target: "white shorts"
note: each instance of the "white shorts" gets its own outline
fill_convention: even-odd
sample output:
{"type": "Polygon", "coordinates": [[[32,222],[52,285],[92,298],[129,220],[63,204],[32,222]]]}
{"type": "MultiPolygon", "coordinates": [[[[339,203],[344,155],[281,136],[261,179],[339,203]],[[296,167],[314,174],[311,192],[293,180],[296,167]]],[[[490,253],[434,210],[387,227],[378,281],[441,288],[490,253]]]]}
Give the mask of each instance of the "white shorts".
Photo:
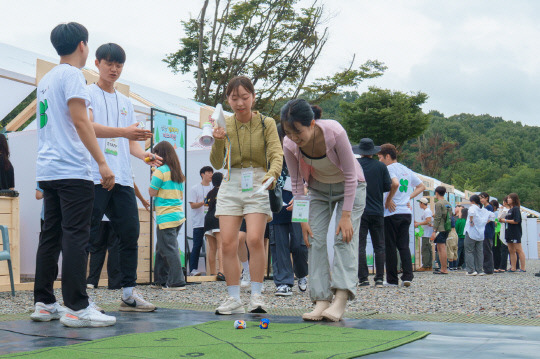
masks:
{"type": "Polygon", "coordinates": [[[268,190],[258,194],[254,194],[262,185],[262,181],[266,173],[263,168],[253,168],[253,191],[242,192],[241,187],[241,169],[232,168],[230,174],[230,181],[223,181],[217,194],[216,217],[221,215],[236,216],[243,216],[247,214],[256,213],[266,214],[268,218],[269,223],[272,219],[272,214],[269,203],[268,190]]]}

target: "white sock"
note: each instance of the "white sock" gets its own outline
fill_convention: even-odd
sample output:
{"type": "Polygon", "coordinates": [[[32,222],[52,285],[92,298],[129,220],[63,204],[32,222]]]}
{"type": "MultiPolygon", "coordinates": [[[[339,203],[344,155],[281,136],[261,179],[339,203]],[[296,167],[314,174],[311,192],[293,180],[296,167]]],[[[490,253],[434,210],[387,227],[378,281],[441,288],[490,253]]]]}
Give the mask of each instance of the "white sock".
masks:
{"type": "Polygon", "coordinates": [[[245,272],[249,273],[249,261],[244,261],[246,262],[241,262],[244,272],[245,272]]]}
{"type": "Polygon", "coordinates": [[[263,283],[259,282],[257,282],[251,281],[251,291],[252,295],[261,295],[262,290],[263,286],[263,283]]]}
{"type": "Polygon", "coordinates": [[[232,286],[227,286],[228,295],[238,300],[240,300],[240,286],[238,285],[230,285],[232,286]]]}
{"type": "Polygon", "coordinates": [[[133,287],[124,287],[123,290],[123,294],[122,296],[123,300],[127,300],[129,298],[133,295],[133,287]]]}

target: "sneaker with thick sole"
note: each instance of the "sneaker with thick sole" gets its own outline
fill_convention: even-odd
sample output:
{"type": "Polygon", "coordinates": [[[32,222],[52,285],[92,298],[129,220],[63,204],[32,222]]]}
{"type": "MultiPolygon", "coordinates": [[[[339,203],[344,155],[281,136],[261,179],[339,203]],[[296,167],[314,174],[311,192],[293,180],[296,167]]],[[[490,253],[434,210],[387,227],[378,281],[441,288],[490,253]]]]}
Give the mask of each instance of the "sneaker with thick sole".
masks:
{"type": "Polygon", "coordinates": [[[253,294],[251,296],[250,303],[248,307],[248,312],[251,313],[267,313],[266,305],[265,305],[263,295],[253,294]]]}
{"type": "Polygon", "coordinates": [[[62,316],[68,309],[64,307],[57,302],[47,305],[41,302],[37,302],[35,305],[35,311],[30,316],[33,321],[42,322],[47,322],[53,320],[59,320],[62,316]]]}
{"type": "Polygon", "coordinates": [[[240,300],[233,297],[229,297],[217,308],[215,313],[221,315],[243,314],[245,313],[245,309],[243,304],[240,300]]]}
{"type": "Polygon", "coordinates": [[[119,311],[134,312],[150,312],[155,310],[156,306],[151,303],[147,302],[137,291],[133,290],[133,295],[125,300],[122,298],[122,302],[120,306],[119,311]]]}
{"type": "Polygon", "coordinates": [[[202,272],[198,271],[200,270],[194,269],[190,272],[190,274],[188,275],[193,276],[201,276],[202,272]]]}
{"type": "Polygon", "coordinates": [[[290,296],[293,294],[291,288],[287,285],[279,285],[275,293],[276,296],[290,296]]]}
{"type": "Polygon", "coordinates": [[[384,282],[383,285],[383,287],[398,287],[398,284],[394,284],[386,282],[384,282]]]}
{"type": "Polygon", "coordinates": [[[250,286],[251,280],[249,271],[243,270],[242,269],[241,282],[240,284],[241,288],[246,288],[250,286]]]}
{"type": "Polygon", "coordinates": [[[375,287],[380,288],[384,287],[383,281],[381,280],[376,280],[375,283],[375,287]]]}
{"type": "Polygon", "coordinates": [[[96,287],[96,286],[92,284],[88,284],[86,285],[87,289],[95,289],[96,287]]]}
{"type": "Polygon", "coordinates": [[[358,283],[358,287],[369,287],[370,285],[369,281],[363,281],[358,283]]]}
{"type": "Polygon", "coordinates": [[[150,285],[150,288],[155,289],[163,289],[164,285],[165,286],[164,284],[160,284],[160,283],[155,282],[150,285]]]}
{"type": "Polygon", "coordinates": [[[306,291],[308,286],[308,282],[307,277],[303,277],[298,280],[298,286],[300,291],[304,292],[306,291]]]}
{"type": "Polygon", "coordinates": [[[73,311],[68,309],[64,315],[60,318],[60,322],[64,325],[68,327],[78,328],[87,327],[105,327],[114,325],[116,322],[116,318],[113,316],[106,315],[98,311],[93,307],[89,305],[86,309],[84,309],[77,311],[73,311]]]}
{"type": "Polygon", "coordinates": [[[168,291],[181,291],[186,290],[186,285],[176,286],[168,286],[166,285],[162,287],[163,290],[168,291]]]}
{"type": "Polygon", "coordinates": [[[410,287],[411,285],[411,281],[403,281],[402,283],[403,287],[410,287]]]}
{"type": "Polygon", "coordinates": [[[478,274],[475,270],[475,272],[468,272],[467,271],[466,276],[476,276],[478,274]]]}
{"type": "Polygon", "coordinates": [[[482,272],[478,273],[478,276],[484,276],[487,274],[485,272],[482,272]]]}
{"type": "Polygon", "coordinates": [[[105,311],[100,307],[89,297],[89,306],[93,308],[99,312],[103,314],[105,314],[105,311]]]}

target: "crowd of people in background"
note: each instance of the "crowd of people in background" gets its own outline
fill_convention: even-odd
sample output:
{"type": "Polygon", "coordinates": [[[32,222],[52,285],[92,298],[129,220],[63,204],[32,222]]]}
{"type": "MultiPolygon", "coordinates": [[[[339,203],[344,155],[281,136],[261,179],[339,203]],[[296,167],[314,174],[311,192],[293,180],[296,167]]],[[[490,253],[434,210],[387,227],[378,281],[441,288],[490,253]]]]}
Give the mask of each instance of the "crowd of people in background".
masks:
{"type": "MultiPolygon", "coordinates": [[[[105,314],[86,292],[97,287],[106,251],[109,256],[109,289],[121,289],[120,311],[149,312],[157,308],[136,291],[139,226],[137,196],[147,210],[150,206],[134,183],[130,155],[153,167],[148,193],[153,200],[157,229],[153,288],[170,291],[186,290],[186,275],[200,276],[199,257],[205,240],[208,263],[206,273],[226,282],[227,296],[216,309],[216,314],[227,315],[247,312],[241,297],[241,288],[251,287],[248,313],[267,313],[267,305],[263,296],[265,268],[271,264],[276,296],[292,296],[296,277],[300,293],[308,290],[314,309],[301,315],[306,321],[341,321],[349,301],[355,298],[357,287],[371,286],[366,256],[367,237],[369,233],[374,253],[374,287],[410,287],[414,278],[409,231],[411,224],[423,230],[420,241],[422,266],[419,270],[447,276],[450,271],[465,270],[468,277],[505,272],[526,272],[526,260],[521,244],[522,233],[519,195],[512,193],[504,198],[501,206],[485,192],[471,196],[469,205],[450,206],[444,185],[434,189],[434,204],[426,197],[424,184],[412,170],[398,162],[398,148],[388,143],[377,146],[368,137],[352,148],[345,130],[337,120],[322,120],[322,109],[302,99],[291,100],[281,108],[279,124],[254,109],[256,93],[252,81],[243,75],[232,78],[224,91],[233,114],[215,127],[208,166],[200,168],[200,181],[188,191],[194,231],[188,273],[183,271],[177,237],[185,221],[185,175],[172,144],[162,140],[148,153],[137,143],[152,137],[152,133],[137,123],[131,102],[113,87],[123,71],[126,55],[118,44],[104,44],[97,49],[95,63],[99,71],[99,82],[87,86],[81,70],[88,57],[88,32],[80,23],[59,24],[51,33],[51,41],[60,58],[60,64],[45,75],[38,85],[38,149],[36,198],[44,198],[40,239],[36,256],[35,309],[30,318],[35,321],[59,320],[68,327],[99,327],[115,325],[116,317],[105,314]],[[53,283],[58,274],[58,258],[62,251],[62,306],[54,296],[53,283]],[[336,220],[332,235],[333,259],[328,258],[328,232],[334,212],[336,220]],[[422,211],[418,221],[413,221],[413,200],[422,195],[417,204],[422,211]],[[90,253],[90,272],[86,267],[90,253]]],[[[14,178],[6,138],[0,134],[0,189],[14,189],[14,178]]]]}

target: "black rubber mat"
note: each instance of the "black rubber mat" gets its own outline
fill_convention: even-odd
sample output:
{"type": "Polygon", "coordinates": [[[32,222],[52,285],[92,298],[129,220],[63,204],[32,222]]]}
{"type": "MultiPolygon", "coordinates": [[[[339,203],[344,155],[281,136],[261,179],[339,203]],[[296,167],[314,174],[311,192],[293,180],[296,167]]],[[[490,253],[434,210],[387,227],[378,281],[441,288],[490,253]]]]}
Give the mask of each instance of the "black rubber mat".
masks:
{"type": "MultiPolygon", "coordinates": [[[[425,338],[389,351],[371,355],[370,358],[437,358],[462,359],[471,358],[478,359],[500,357],[516,359],[523,358],[540,358],[540,327],[449,323],[357,319],[348,319],[338,323],[324,323],[320,325],[342,326],[363,329],[400,330],[419,330],[433,333],[425,338]]],[[[28,351],[47,347],[69,345],[91,340],[124,334],[146,332],[176,328],[206,322],[212,320],[225,320],[232,321],[236,319],[255,320],[263,315],[218,316],[207,312],[167,309],[160,309],[152,313],[110,313],[117,316],[117,325],[106,328],[85,328],[73,329],[65,327],[57,321],[46,323],[35,323],[29,320],[24,320],[0,323],[0,354],[28,351]]],[[[299,317],[267,316],[272,322],[295,323],[303,321],[299,317]]]]}

